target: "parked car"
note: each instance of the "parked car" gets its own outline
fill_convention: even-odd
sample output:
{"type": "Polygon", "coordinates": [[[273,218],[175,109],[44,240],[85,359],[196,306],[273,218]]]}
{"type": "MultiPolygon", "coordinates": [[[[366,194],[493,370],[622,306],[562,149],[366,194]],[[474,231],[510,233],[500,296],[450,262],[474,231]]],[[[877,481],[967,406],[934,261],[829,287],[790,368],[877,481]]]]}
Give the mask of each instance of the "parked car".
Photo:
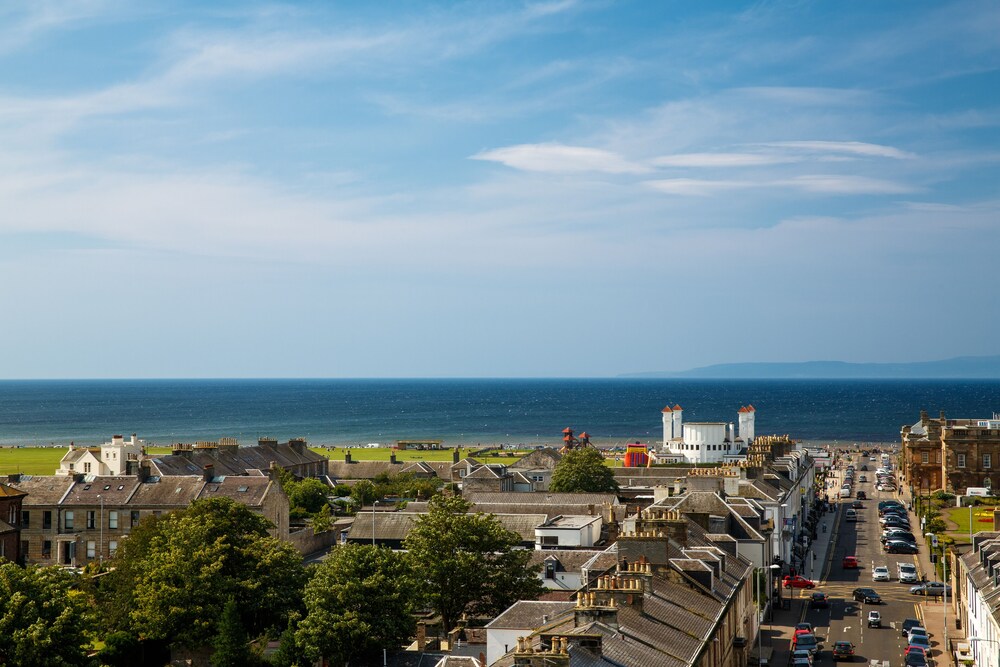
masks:
{"type": "Polygon", "coordinates": [[[903,637],[908,637],[909,634],[912,628],[917,627],[922,627],[919,619],[912,618],[908,618],[903,621],[901,628],[903,637]]]}
{"type": "Polygon", "coordinates": [[[840,660],[844,659],[853,661],[854,657],[854,645],[848,641],[835,641],[833,648],[833,660],[840,660]]]}
{"type": "Polygon", "coordinates": [[[813,633],[813,627],[811,623],[807,622],[803,622],[795,625],[795,634],[806,633],[813,633]]]}
{"type": "Polygon", "coordinates": [[[869,628],[881,628],[881,617],[880,612],[876,611],[869,611],[867,619],[867,624],[869,628]]]}
{"type": "Polygon", "coordinates": [[[922,651],[918,652],[912,652],[904,656],[904,663],[906,667],[928,667],[928,665],[926,657],[922,651]]]}
{"type": "Polygon", "coordinates": [[[888,541],[893,540],[916,544],[916,539],[913,533],[901,528],[893,528],[885,530],[880,539],[884,546],[888,541]]]}
{"type": "Polygon", "coordinates": [[[814,634],[801,634],[794,637],[792,641],[792,650],[808,650],[814,657],[819,650],[820,644],[817,638],[814,634]]]}
{"type": "Polygon", "coordinates": [[[916,544],[913,543],[890,539],[885,546],[885,552],[892,554],[917,554],[919,550],[916,544]]]}
{"type": "Polygon", "coordinates": [[[916,595],[934,595],[939,596],[947,594],[950,595],[952,591],[951,586],[941,582],[933,581],[916,585],[910,588],[910,593],[916,595]]]}
{"type": "Polygon", "coordinates": [[[912,627],[907,634],[907,641],[908,645],[916,644],[919,645],[924,642],[914,641],[919,638],[923,638],[929,645],[929,634],[925,627],[919,626],[912,627]]]}
{"type": "Polygon", "coordinates": [[[913,564],[905,563],[901,563],[897,565],[897,570],[898,578],[901,583],[914,583],[918,581],[918,576],[917,569],[913,564]]]}
{"type": "Polygon", "coordinates": [[[815,592],[811,594],[810,603],[810,608],[817,609],[829,608],[829,599],[827,594],[822,592],[815,592]]]}
{"type": "Polygon", "coordinates": [[[797,660],[801,659],[807,661],[808,665],[812,665],[814,661],[814,656],[806,649],[800,649],[790,652],[790,659],[794,665],[797,660]]]}
{"type": "Polygon", "coordinates": [[[915,652],[926,656],[929,652],[930,647],[928,642],[928,646],[924,646],[919,644],[909,644],[904,650],[904,656],[915,652]]]}
{"type": "Polygon", "coordinates": [[[815,588],[815,582],[798,575],[795,576],[785,576],[783,580],[783,586],[786,588],[797,588],[810,589],[815,588]]]}
{"type": "Polygon", "coordinates": [[[859,569],[860,565],[856,556],[844,556],[842,563],[842,569],[859,569]]]}
{"type": "Polygon", "coordinates": [[[873,604],[881,604],[881,597],[873,588],[856,588],[853,592],[853,599],[864,603],[873,604]]]}
{"type": "Polygon", "coordinates": [[[890,573],[888,567],[884,566],[877,566],[873,568],[872,575],[873,581],[883,581],[887,582],[891,580],[890,573]]]}

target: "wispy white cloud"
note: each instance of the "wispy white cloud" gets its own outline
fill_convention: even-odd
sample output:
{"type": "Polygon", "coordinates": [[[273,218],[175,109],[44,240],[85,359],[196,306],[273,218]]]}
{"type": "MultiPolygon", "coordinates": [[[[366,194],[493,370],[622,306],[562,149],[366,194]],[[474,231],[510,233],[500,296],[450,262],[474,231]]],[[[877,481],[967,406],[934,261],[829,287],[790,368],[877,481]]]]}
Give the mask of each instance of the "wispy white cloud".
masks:
{"type": "Polygon", "coordinates": [[[842,175],[803,175],[785,179],[774,179],[768,180],[756,179],[734,180],[689,179],[685,178],[649,180],[644,182],[646,186],[663,193],[686,196],[706,196],[729,190],[756,188],[779,188],[831,195],[853,195],[900,194],[914,192],[914,187],[889,181],[858,176],[842,175]]]}
{"type": "Polygon", "coordinates": [[[46,0],[34,0],[30,2],[0,6],[0,53],[10,52],[29,44],[43,35],[58,30],[71,28],[108,12],[111,8],[120,3],[109,0],[81,0],[73,2],[65,2],[46,0]]]}
{"type": "Polygon", "coordinates": [[[627,160],[615,153],[599,149],[553,143],[546,144],[525,144],[484,151],[471,156],[470,159],[497,162],[513,168],[527,171],[557,173],[598,172],[613,174],[639,174],[651,171],[648,167],[627,160]]]}
{"type": "Polygon", "coordinates": [[[854,141],[829,141],[813,140],[811,141],[789,141],[767,142],[758,144],[762,146],[805,151],[820,153],[844,153],[868,157],[878,157],[896,159],[911,159],[917,156],[913,154],[890,146],[854,141]]]}
{"type": "Polygon", "coordinates": [[[722,191],[753,187],[758,185],[749,181],[696,179],[680,178],[678,179],[661,179],[645,181],[645,185],[655,190],[668,194],[687,196],[708,196],[722,191]]]}
{"type": "Polygon", "coordinates": [[[770,153],[687,153],[662,156],[650,160],[650,164],[666,167],[740,167],[770,165],[791,163],[801,161],[801,157],[784,154],[770,153]]]}

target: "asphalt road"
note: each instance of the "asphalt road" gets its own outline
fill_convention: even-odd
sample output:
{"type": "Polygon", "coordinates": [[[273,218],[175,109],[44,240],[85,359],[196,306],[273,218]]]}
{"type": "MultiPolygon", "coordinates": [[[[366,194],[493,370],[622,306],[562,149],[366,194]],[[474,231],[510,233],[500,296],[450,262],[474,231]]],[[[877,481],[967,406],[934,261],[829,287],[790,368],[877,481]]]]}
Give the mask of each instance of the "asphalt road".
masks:
{"type": "MultiPolygon", "coordinates": [[[[851,499],[837,499],[845,503],[853,502],[857,490],[864,490],[868,496],[863,510],[858,510],[858,522],[848,522],[843,511],[824,519],[832,524],[836,515],[838,525],[827,525],[827,530],[834,530],[828,562],[824,566],[825,578],[816,589],[830,595],[829,609],[808,609],[805,620],[813,624],[823,644],[818,663],[827,667],[833,666],[832,649],[834,641],[851,641],[855,646],[855,662],[886,661],[890,667],[903,667],[903,651],[906,643],[900,629],[905,618],[923,618],[921,611],[923,597],[909,594],[910,584],[899,583],[897,576],[897,563],[912,563],[920,567],[915,555],[884,554],[881,546],[877,507],[879,500],[894,498],[896,494],[876,492],[873,483],[878,462],[862,460],[855,456],[853,462],[857,469],[855,479],[865,474],[870,481],[855,484],[851,499]],[[852,591],[860,586],[874,588],[884,600],[879,606],[853,601],[852,591]],[[872,582],[872,568],[877,565],[888,566],[892,580],[888,582],[872,582]],[[882,617],[882,627],[878,629],[866,627],[869,610],[878,610],[882,617]],[[861,568],[846,570],[841,567],[844,556],[856,555],[861,568]],[[870,469],[866,472],[860,470],[862,463],[870,469]]],[[[932,635],[932,660],[941,639],[932,635]]],[[[916,517],[911,512],[910,519],[916,535],[920,529],[916,517]]],[[[839,483],[831,490],[831,498],[839,489],[839,483]]],[[[796,591],[795,595],[809,595],[809,591],[796,591]]]]}

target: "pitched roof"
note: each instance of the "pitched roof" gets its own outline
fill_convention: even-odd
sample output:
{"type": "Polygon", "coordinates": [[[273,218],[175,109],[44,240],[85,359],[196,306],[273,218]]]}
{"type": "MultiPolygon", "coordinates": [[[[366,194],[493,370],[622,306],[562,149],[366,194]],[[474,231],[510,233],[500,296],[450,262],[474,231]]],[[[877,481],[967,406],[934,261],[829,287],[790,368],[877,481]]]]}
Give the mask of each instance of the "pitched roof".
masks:
{"type": "Polygon", "coordinates": [[[572,504],[585,505],[594,504],[598,509],[606,504],[613,505],[620,504],[615,493],[560,493],[538,492],[471,492],[463,495],[468,500],[476,504],[489,503],[516,504],[572,504]]]}
{"type": "MultiPolygon", "coordinates": [[[[373,521],[376,539],[391,540],[400,540],[405,539],[418,517],[426,515],[424,513],[406,511],[402,512],[368,512],[359,512],[348,533],[348,539],[367,540],[372,539],[373,521]]],[[[535,542],[534,529],[546,520],[545,514],[504,514],[495,516],[506,529],[518,534],[523,542],[535,542]]]]}
{"type": "Polygon", "coordinates": [[[9,497],[7,498],[21,497],[27,495],[24,491],[0,482],[0,497],[9,497]]]}
{"type": "Polygon", "coordinates": [[[198,497],[200,499],[219,497],[227,497],[246,505],[253,507],[261,505],[274,483],[269,477],[232,476],[214,480],[206,483],[198,497]]]}
{"type": "Polygon", "coordinates": [[[102,503],[107,506],[117,506],[125,504],[127,500],[139,484],[139,480],[134,476],[93,476],[87,475],[82,482],[75,482],[62,500],[62,504],[70,506],[75,505],[96,506],[102,503]]]}
{"type": "Polygon", "coordinates": [[[12,486],[28,494],[23,503],[24,507],[58,504],[73,485],[75,480],[71,477],[51,475],[39,476],[32,476],[22,475],[18,482],[12,482],[12,486]]]}
{"type": "Polygon", "coordinates": [[[573,602],[561,602],[520,600],[516,602],[485,626],[490,629],[520,629],[533,630],[559,615],[572,611],[577,605],[573,602]]]}
{"type": "Polygon", "coordinates": [[[180,508],[186,507],[197,498],[205,484],[204,478],[191,476],[170,476],[168,477],[152,477],[140,484],[130,499],[129,504],[135,506],[151,507],[180,508]]]}
{"type": "Polygon", "coordinates": [[[391,473],[402,471],[404,467],[403,462],[392,463],[388,461],[354,461],[350,463],[338,460],[330,460],[328,464],[328,474],[335,479],[372,479],[382,473],[391,473]]]}
{"type": "Polygon", "coordinates": [[[533,550],[530,561],[531,565],[538,565],[553,559],[557,564],[556,571],[580,572],[583,567],[596,556],[603,552],[603,550],[584,550],[563,549],[559,550],[533,550]]]}

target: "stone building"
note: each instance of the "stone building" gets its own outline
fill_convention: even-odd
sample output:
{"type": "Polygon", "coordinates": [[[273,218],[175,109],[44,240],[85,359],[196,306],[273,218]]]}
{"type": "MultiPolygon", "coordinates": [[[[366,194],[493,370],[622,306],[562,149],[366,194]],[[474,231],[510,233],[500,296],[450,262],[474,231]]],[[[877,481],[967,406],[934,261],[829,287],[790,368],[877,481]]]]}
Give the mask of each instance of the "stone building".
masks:
{"type": "Polygon", "coordinates": [[[21,563],[24,555],[21,549],[22,545],[21,529],[22,511],[22,504],[26,494],[22,491],[0,482],[0,559],[6,559],[14,562],[21,563]]]}
{"type": "Polygon", "coordinates": [[[942,410],[938,419],[929,418],[927,411],[921,411],[919,422],[901,429],[904,483],[908,484],[917,494],[928,494],[939,489],[963,495],[968,487],[991,487],[1000,481],[1000,415],[994,414],[992,418],[974,419],[948,419],[942,410]]]}

